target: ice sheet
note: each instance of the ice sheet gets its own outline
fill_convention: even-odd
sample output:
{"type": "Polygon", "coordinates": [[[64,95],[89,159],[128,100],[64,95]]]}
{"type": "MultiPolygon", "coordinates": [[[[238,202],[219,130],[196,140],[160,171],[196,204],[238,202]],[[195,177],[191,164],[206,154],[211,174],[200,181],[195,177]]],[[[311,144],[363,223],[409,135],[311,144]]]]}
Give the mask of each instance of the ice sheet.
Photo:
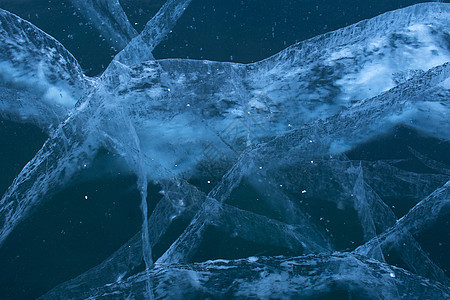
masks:
{"type": "Polygon", "coordinates": [[[83,76],[76,61],[63,47],[30,24],[4,11],[0,14],[2,41],[7,50],[1,57],[3,92],[1,115],[17,121],[21,113],[35,124],[52,127],[50,138],[16,178],[0,201],[0,245],[15,227],[89,165],[101,148],[124,158],[128,172],[136,174],[143,219],[141,231],[101,264],[49,292],[44,298],[99,298],[112,296],[175,297],[192,293],[193,297],[213,295],[265,298],[269,295],[325,295],[334,289],[330,282],[336,282],[360,296],[381,297],[382,290],[392,297],[448,297],[448,279],[444,270],[434,262],[415,239],[415,235],[445,216],[448,205],[448,167],[409,147],[409,153],[434,173],[415,172],[395,166],[396,161],[355,161],[346,157],[349,151],[402,125],[414,128],[430,138],[449,142],[448,103],[450,70],[448,37],[450,9],[448,4],[428,3],[402,9],[296,44],[261,62],[246,64],[176,59],[154,60],[150,52],[170,30],[190,1],[168,1],[145,28],[113,61],[102,75],[94,80],[83,76]],[[276,246],[302,257],[252,256],[246,259],[199,262],[193,260],[203,247],[204,238],[213,229],[228,237],[268,247],[276,246]],[[312,216],[307,205],[331,206],[337,216],[343,210],[354,223],[355,234],[350,237],[338,226],[332,229],[333,216],[312,216]],[[412,209],[398,220],[385,199],[405,195],[413,199],[412,209]],[[147,185],[150,180],[161,185],[163,197],[151,212],[147,205],[147,185]],[[154,253],[157,243],[166,239],[172,225],[181,218],[187,224],[161,253],[154,253]],[[388,265],[386,256],[393,248],[410,272],[388,265]],[[204,180],[213,185],[207,192],[193,185],[191,178],[204,180]],[[246,183],[254,192],[233,201],[246,183]],[[339,244],[339,234],[350,240],[339,244]],[[431,284],[420,276],[439,282],[431,284]],[[60,99],[54,97],[56,90],[61,93],[60,99]]]}

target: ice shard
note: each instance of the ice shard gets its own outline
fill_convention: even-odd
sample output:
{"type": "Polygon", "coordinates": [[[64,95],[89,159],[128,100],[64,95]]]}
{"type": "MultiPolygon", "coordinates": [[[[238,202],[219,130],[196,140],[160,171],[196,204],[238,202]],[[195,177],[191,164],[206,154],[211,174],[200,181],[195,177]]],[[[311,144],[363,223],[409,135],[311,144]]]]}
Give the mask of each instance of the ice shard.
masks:
{"type": "Polygon", "coordinates": [[[118,0],[90,0],[86,1],[74,0],[70,0],[74,6],[85,18],[88,22],[92,23],[101,35],[106,39],[108,43],[118,51],[122,50],[138,33],[136,31],[130,23],[118,0]]]}
{"type": "Polygon", "coordinates": [[[0,56],[0,117],[19,122],[28,122],[39,126],[47,132],[50,126],[57,127],[59,123],[65,119],[69,111],[74,107],[76,102],[80,99],[85,89],[89,85],[76,59],[57,41],[28,22],[11,13],[0,9],[0,46],[2,50],[0,56]]]}
{"type": "Polygon", "coordinates": [[[166,2],[157,13],[146,25],[142,33],[128,44],[125,49],[118,54],[115,59],[123,63],[131,65],[154,59],[152,52],[157,45],[168,35],[178,20],[182,15],[192,0],[167,0],[166,2]]]}
{"type": "MultiPolygon", "coordinates": [[[[363,255],[370,256],[374,249],[379,247],[386,251],[388,251],[395,247],[402,247],[400,253],[411,256],[418,255],[413,252],[417,251],[417,247],[404,247],[407,242],[411,239],[411,235],[426,229],[429,226],[435,222],[442,210],[445,210],[449,203],[449,187],[450,183],[449,181],[441,187],[437,189],[411,209],[407,214],[397,221],[395,225],[365,244],[357,248],[355,252],[363,255]]],[[[423,254],[419,252],[419,256],[414,259],[417,269],[415,271],[421,273],[425,276],[436,279],[448,284],[448,279],[444,272],[438,268],[423,254]]]]}

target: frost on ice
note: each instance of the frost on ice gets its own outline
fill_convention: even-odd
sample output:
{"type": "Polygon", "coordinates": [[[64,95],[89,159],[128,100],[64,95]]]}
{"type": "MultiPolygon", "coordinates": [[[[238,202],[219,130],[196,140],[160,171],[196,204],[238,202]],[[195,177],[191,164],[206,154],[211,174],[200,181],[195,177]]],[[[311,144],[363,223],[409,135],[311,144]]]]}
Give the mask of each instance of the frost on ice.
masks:
{"type": "Polygon", "coordinates": [[[181,295],[237,297],[323,296],[337,287],[370,297],[449,298],[448,271],[431,258],[416,239],[440,219],[448,217],[450,167],[410,147],[408,151],[430,171],[416,172],[401,167],[402,161],[351,159],[348,152],[400,126],[406,126],[448,144],[450,128],[448,113],[450,69],[450,5],[434,3],[422,4],[391,12],[296,44],[265,60],[250,64],[175,59],[155,60],[151,52],[169,32],[190,2],[169,0],[149,22],[140,36],[132,29],[118,1],[71,1],[85,14],[90,16],[105,36],[118,37],[110,42],[122,50],[98,79],[84,76],[75,58],[58,42],[29,23],[5,11],[0,11],[0,67],[0,116],[15,122],[29,122],[46,130],[50,136],[41,149],[16,177],[0,201],[0,246],[18,225],[52,195],[71,182],[101,149],[107,149],[125,162],[126,171],[136,175],[143,214],[142,230],[102,263],[48,292],[43,298],[100,298],[114,295],[140,297],[175,298],[181,295]],[[284,249],[285,256],[255,255],[249,258],[196,262],[196,255],[204,245],[204,238],[211,230],[271,249],[284,249]],[[361,238],[355,242],[337,227],[332,228],[333,218],[317,217],[306,207],[311,203],[319,203],[351,214],[361,238]],[[167,236],[173,221],[185,220],[185,228],[162,253],[153,253],[154,247],[167,236]],[[147,206],[147,186],[149,182],[160,184],[162,197],[150,212],[147,206]],[[411,202],[409,211],[401,216],[395,214],[387,199],[408,196],[411,202]],[[254,200],[235,197],[246,188],[254,189],[260,198],[254,200]],[[193,184],[190,178],[201,178],[215,184],[209,191],[193,184]],[[389,257],[394,250],[404,269],[392,266],[389,257]]]}

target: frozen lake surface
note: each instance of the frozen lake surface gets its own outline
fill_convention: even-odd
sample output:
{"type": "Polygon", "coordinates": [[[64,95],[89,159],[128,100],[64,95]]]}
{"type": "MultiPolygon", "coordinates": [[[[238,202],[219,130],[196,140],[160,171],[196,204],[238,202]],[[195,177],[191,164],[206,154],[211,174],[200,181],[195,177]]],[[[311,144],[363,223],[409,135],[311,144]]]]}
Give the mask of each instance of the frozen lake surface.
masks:
{"type": "Polygon", "coordinates": [[[233,1],[225,4],[220,1],[175,0],[147,2],[134,0],[1,1],[0,9],[0,163],[2,167],[0,211],[0,295],[8,299],[145,299],[214,298],[449,299],[450,249],[450,117],[450,4],[431,2],[366,3],[339,1],[233,1]]]}

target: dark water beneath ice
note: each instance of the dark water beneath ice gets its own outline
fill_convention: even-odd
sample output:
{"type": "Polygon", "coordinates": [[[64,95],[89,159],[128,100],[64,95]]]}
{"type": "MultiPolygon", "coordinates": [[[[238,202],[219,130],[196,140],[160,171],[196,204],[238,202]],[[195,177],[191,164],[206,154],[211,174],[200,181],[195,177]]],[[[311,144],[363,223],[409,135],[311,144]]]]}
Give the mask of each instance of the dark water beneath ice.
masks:
{"type": "MultiPolygon", "coordinates": [[[[85,172],[95,172],[99,168],[106,174],[102,179],[91,180],[89,175],[54,195],[39,211],[16,228],[0,250],[0,299],[31,299],[41,295],[57,284],[65,281],[100,263],[138,231],[141,225],[141,215],[135,177],[125,174],[119,175],[112,167],[101,164],[102,158],[111,154],[101,153],[97,164],[85,172]]],[[[257,1],[253,0],[220,0],[200,1],[194,0],[169,37],[154,50],[155,58],[186,58],[241,62],[254,62],[267,57],[294,43],[374,16],[384,12],[424,1],[302,0],[298,1],[276,0],[257,1]]],[[[69,1],[33,0],[0,0],[0,7],[15,13],[28,20],[56,38],[74,54],[88,75],[100,75],[116,53],[81,16],[72,14],[73,9],[69,1]]],[[[407,150],[409,146],[434,159],[450,165],[450,143],[426,137],[410,128],[399,127],[389,134],[360,146],[347,154],[350,159],[379,160],[409,159],[401,167],[416,172],[430,171],[407,150]]],[[[39,149],[47,136],[34,126],[18,124],[3,120],[0,124],[0,192],[5,190],[22,167],[39,149]]],[[[332,232],[334,244],[338,250],[351,249],[362,243],[362,231],[355,212],[336,210],[332,202],[329,207],[310,198],[300,205],[313,219],[329,221],[319,223],[332,232]]],[[[208,259],[221,258],[231,259],[259,255],[297,254],[285,249],[250,243],[239,238],[215,232],[213,227],[205,236],[200,250],[193,259],[200,262],[208,259]]],[[[445,219],[417,237],[431,257],[450,275],[450,262],[447,256],[450,251],[450,224],[445,219]]],[[[243,181],[228,201],[238,207],[277,218],[277,212],[266,206],[259,200],[268,197],[243,181]]],[[[122,5],[137,30],[141,30],[147,19],[159,9],[162,1],[122,0],[122,5]]],[[[406,199],[388,199],[395,214],[400,217],[415,204],[406,199]]],[[[164,251],[183,226],[175,222],[168,236],[155,248],[155,252],[164,251]]],[[[159,187],[150,185],[149,203],[152,208],[159,198],[159,187]]],[[[337,291],[325,297],[336,299],[346,299],[352,296],[345,291],[337,291]]],[[[386,262],[402,265],[393,252],[386,262]]],[[[194,178],[197,185],[207,191],[203,178],[194,178]]]]}

